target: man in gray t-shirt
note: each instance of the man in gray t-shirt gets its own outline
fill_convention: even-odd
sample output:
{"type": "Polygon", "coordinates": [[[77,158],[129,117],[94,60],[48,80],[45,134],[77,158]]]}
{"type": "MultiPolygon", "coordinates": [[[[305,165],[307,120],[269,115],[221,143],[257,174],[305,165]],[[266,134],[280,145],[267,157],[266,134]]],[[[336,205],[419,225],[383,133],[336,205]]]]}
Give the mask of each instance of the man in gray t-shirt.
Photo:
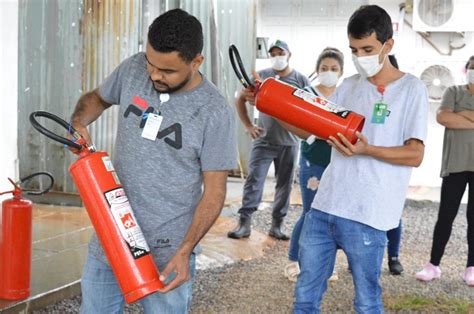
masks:
{"type": "MultiPolygon", "coordinates": [[[[249,120],[245,102],[254,103],[254,97],[252,92],[244,89],[239,95],[236,104],[239,116],[247,132],[254,139],[248,167],[248,176],[245,183],[243,195],[242,206],[239,210],[240,217],[239,224],[236,229],[228,233],[228,237],[238,239],[250,236],[251,215],[258,207],[261,201],[264,184],[270,165],[274,161],[277,182],[272,216],[272,226],[268,235],[280,240],[289,240],[288,236],[281,231],[282,222],[288,211],[295,160],[298,142],[295,136],[282,127],[274,118],[261,112],[259,114],[258,127],[249,120]]],[[[258,72],[258,78],[262,80],[273,77],[299,88],[309,85],[308,79],[303,75],[289,67],[288,61],[291,55],[288,44],[280,39],[271,45],[269,50],[272,67],[258,72]]]]}
{"type": "MultiPolygon", "coordinates": [[[[72,125],[91,143],[86,127],[100,116],[104,110],[113,105],[120,105],[114,165],[161,275],[160,279],[165,282],[165,288],[141,300],[146,312],[158,309],[164,313],[183,313],[189,310],[192,291],[192,276],[194,272],[194,257],[193,250],[218,217],[224,203],[228,170],[236,168],[236,146],[233,110],[216,88],[198,70],[204,59],[201,53],[203,45],[202,27],[198,20],[184,11],[178,9],[169,11],[157,18],[149,28],[146,52],[134,55],[122,62],[97,89],[82,96],[77,105],[72,117],[72,125]]],[[[81,281],[83,301],[80,312],[93,313],[114,313],[123,311],[123,297],[109,266],[101,246],[95,235],[89,246],[89,254],[81,281]]]]}

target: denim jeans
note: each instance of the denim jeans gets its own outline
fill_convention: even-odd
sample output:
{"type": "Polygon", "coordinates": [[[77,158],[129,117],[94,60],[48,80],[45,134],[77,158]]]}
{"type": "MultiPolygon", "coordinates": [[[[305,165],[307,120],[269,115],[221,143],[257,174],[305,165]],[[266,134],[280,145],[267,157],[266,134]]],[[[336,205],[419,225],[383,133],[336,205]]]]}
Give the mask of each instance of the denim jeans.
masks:
{"type": "Polygon", "coordinates": [[[297,221],[294,226],[289,245],[289,260],[294,261],[298,261],[299,248],[299,244],[298,244],[304,220],[305,214],[311,209],[311,205],[316,194],[319,183],[323,173],[326,168],[312,163],[306,159],[302,154],[299,161],[300,171],[300,178],[299,176],[303,208],[303,211],[300,217],[297,221]]]}
{"type": "Polygon", "coordinates": [[[301,272],[296,283],[295,294],[294,313],[319,313],[322,299],[327,287],[327,281],[331,275],[334,265],[338,246],[344,250],[351,268],[355,291],[354,307],[357,313],[383,313],[382,290],[379,280],[381,271],[381,267],[386,241],[386,232],[378,230],[364,224],[325,213],[312,208],[306,215],[300,238],[300,248],[299,261],[301,272]]]}
{"type": "MultiPolygon", "coordinates": [[[[82,297],[82,301],[80,313],[90,314],[115,313],[123,313],[125,302],[124,298],[112,270],[109,265],[89,254],[84,268],[81,281],[82,297]]],[[[158,292],[148,296],[139,301],[143,307],[145,313],[156,313],[177,314],[188,313],[191,305],[192,297],[192,279],[171,291],[164,294],[158,292]]],[[[191,255],[190,266],[192,277],[194,277],[195,269],[195,254],[191,255]]]]}
{"type": "Polygon", "coordinates": [[[388,258],[395,257],[399,257],[399,253],[401,238],[403,228],[402,225],[402,220],[400,220],[399,226],[393,229],[387,231],[387,241],[388,239],[387,248],[388,258]]]}

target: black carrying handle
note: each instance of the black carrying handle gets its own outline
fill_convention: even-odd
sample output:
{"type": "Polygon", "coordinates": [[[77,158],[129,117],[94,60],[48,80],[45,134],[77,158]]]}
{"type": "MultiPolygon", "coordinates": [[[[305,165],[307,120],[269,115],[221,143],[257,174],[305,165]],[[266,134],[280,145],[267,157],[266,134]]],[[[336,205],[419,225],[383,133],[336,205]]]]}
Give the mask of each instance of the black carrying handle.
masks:
{"type": "Polygon", "coordinates": [[[67,122],[59,117],[51,113],[44,111],[36,111],[31,113],[29,118],[30,122],[35,129],[42,134],[51,139],[58,142],[74,148],[80,151],[83,149],[83,145],[78,144],[71,140],[64,137],[58,135],[52,132],[44,127],[37,121],[36,117],[43,117],[52,120],[62,126],[72,135],[76,138],[80,138],[80,134],[67,122]]]}
{"type": "Polygon", "coordinates": [[[22,189],[22,191],[29,195],[42,195],[48,192],[53,187],[54,183],[54,179],[51,173],[47,172],[37,172],[22,178],[17,182],[14,184],[18,185],[22,185],[21,184],[30,180],[35,177],[43,175],[48,177],[50,179],[50,183],[48,187],[45,189],[41,191],[22,189]]]}
{"type": "Polygon", "coordinates": [[[246,72],[241,58],[237,48],[233,43],[229,47],[229,56],[231,64],[236,75],[242,84],[245,88],[252,87],[250,88],[255,89],[255,84],[251,81],[246,72]],[[238,66],[240,67],[237,67],[236,61],[237,59],[238,66]]]}

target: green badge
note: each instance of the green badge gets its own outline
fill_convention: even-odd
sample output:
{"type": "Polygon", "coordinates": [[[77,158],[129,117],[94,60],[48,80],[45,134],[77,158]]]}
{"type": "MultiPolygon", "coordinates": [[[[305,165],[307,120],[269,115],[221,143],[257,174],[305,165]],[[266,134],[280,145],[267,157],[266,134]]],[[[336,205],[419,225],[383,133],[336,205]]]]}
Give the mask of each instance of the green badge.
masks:
{"type": "Polygon", "coordinates": [[[375,103],[374,106],[371,122],[371,123],[380,124],[384,124],[385,120],[385,119],[388,115],[388,105],[384,103],[380,102],[379,103],[375,103]]]}

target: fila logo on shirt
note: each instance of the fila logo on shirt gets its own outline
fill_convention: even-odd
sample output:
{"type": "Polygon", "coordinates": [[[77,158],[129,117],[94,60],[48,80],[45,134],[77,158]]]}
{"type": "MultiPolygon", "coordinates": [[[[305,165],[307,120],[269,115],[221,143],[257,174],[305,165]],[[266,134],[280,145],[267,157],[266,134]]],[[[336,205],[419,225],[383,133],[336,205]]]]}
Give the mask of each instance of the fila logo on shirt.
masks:
{"type": "MultiPolygon", "coordinates": [[[[131,112],[132,113],[137,116],[141,117],[139,128],[143,129],[145,125],[148,114],[156,112],[154,107],[149,106],[145,100],[138,96],[133,96],[133,104],[129,105],[124,113],[124,118],[128,118],[131,112]]],[[[164,129],[159,131],[157,135],[157,139],[161,139],[164,138],[164,142],[174,148],[178,150],[182,148],[182,127],[180,123],[175,123],[170,126],[164,129]],[[172,134],[174,133],[174,140],[167,136],[172,134]]]]}

